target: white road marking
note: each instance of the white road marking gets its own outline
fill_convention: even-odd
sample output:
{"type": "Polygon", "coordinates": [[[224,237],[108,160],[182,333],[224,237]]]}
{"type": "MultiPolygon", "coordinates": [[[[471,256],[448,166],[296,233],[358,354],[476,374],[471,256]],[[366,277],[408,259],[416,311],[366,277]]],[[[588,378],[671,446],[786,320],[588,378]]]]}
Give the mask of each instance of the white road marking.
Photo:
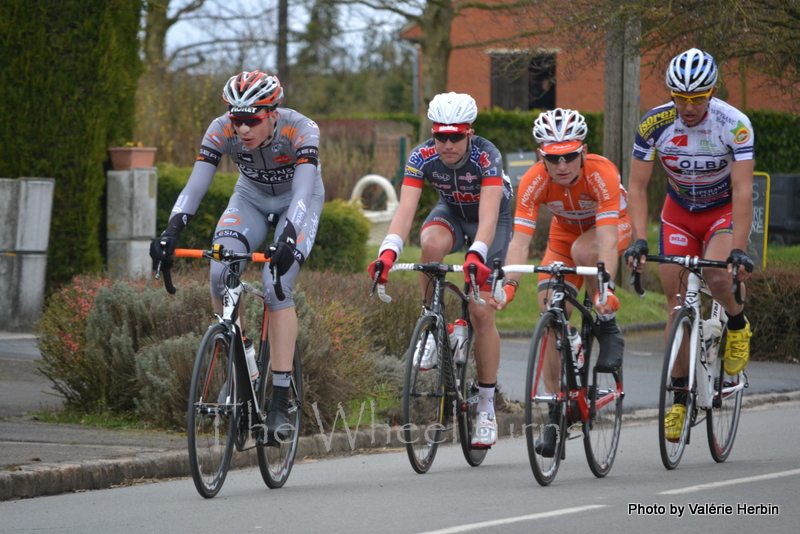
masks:
{"type": "Polygon", "coordinates": [[[800,469],[793,470],[768,474],[742,478],[725,481],[704,484],[682,488],[660,492],[663,495],[673,495],[693,492],[751,482],[767,480],[791,476],[800,475],[800,469]]]}
{"type": "Polygon", "coordinates": [[[433,531],[429,531],[423,534],[453,534],[471,531],[486,528],[495,527],[525,521],[554,517],[586,511],[606,507],[606,505],[588,505],[585,506],[569,508],[540,513],[509,518],[457,526],[433,531]]]}

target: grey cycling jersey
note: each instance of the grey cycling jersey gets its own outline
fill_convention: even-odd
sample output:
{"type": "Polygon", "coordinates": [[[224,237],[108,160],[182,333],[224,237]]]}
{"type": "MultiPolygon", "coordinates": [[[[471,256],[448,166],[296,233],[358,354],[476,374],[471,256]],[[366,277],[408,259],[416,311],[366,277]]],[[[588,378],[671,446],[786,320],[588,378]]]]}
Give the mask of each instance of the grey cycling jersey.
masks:
{"type": "Polygon", "coordinates": [[[240,170],[239,184],[245,185],[254,194],[269,197],[292,195],[286,219],[293,226],[282,229],[283,235],[287,231],[296,235],[306,222],[314,189],[321,187],[322,181],[318,155],[319,139],[319,129],[316,123],[296,111],[279,107],[273,137],[269,144],[250,150],[243,146],[227,114],[213,120],[202,141],[200,152],[188,182],[173,207],[169,225],[181,231],[195,213],[202,199],[208,190],[222,156],[227,153],[240,170]]]}

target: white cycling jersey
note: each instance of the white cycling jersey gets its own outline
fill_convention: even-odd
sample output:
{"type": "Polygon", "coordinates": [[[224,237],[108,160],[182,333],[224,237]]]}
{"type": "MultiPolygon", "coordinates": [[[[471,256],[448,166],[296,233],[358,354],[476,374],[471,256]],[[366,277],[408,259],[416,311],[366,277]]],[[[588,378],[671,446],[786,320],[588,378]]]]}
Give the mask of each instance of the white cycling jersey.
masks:
{"type": "Polygon", "coordinates": [[[632,157],[645,161],[654,161],[657,155],[663,166],[669,181],[668,193],[678,204],[691,211],[699,211],[720,206],[731,202],[730,166],[733,161],[754,159],[754,138],[751,123],[745,114],[723,101],[713,97],[709,102],[706,115],[696,126],[688,127],[679,119],[676,107],[672,102],[652,109],[642,118],[636,133],[632,157]]]}

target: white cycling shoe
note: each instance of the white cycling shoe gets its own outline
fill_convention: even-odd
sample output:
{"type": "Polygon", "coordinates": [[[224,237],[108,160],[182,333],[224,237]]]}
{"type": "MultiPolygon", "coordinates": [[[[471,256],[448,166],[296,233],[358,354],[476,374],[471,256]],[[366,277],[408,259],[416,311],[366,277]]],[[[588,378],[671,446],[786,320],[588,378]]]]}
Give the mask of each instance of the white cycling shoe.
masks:
{"type": "Polygon", "coordinates": [[[476,419],[474,433],[471,439],[471,446],[478,448],[489,448],[497,442],[497,426],[495,416],[485,412],[479,412],[476,419]]]}
{"type": "Polygon", "coordinates": [[[436,345],[433,336],[428,336],[425,345],[424,349],[420,349],[420,344],[418,343],[414,356],[415,360],[419,360],[419,369],[422,371],[426,371],[435,368],[437,364],[437,354],[436,345]]]}

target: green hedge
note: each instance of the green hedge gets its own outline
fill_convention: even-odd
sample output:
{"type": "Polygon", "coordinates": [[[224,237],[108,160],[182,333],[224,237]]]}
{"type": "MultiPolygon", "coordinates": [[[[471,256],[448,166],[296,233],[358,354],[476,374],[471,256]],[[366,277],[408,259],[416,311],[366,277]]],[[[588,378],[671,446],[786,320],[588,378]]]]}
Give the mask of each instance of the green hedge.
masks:
{"type": "Polygon", "coordinates": [[[0,116],[13,123],[0,130],[0,177],[51,177],[56,179],[48,256],[47,276],[50,287],[68,281],[75,273],[102,269],[101,248],[104,217],[103,198],[108,147],[132,139],[136,85],[140,71],[138,31],[142,0],[52,0],[46,1],[8,0],[3,3],[0,22],[0,84],[0,116]]]}
{"type": "MultiPolygon", "coordinates": [[[[370,224],[357,207],[349,205],[340,199],[325,204],[314,246],[304,267],[313,270],[323,270],[330,269],[337,272],[359,272],[363,267],[370,224]]],[[[197,212],[181,235],[179,246],[183,248],[209,248],[218,220],[226,208],[238,177],[238,173],[217,173],[197,212]]],[[[189,177],[192,168],[177,167],[167,164],[159,164],[157,204],[157,228],[159,232],[166,228],[171,209],[189,177]]]]}

